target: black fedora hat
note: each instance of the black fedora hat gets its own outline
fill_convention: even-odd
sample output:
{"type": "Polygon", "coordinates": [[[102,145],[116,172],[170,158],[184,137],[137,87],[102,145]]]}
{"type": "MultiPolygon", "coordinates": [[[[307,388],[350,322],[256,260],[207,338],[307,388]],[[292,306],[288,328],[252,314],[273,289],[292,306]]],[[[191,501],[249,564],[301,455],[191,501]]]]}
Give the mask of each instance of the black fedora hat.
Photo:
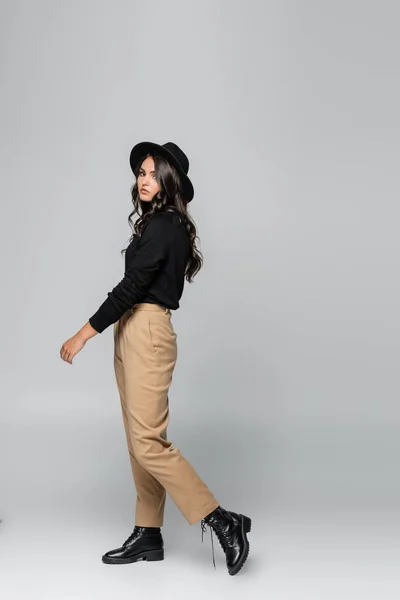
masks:
{"type": "Polygon", "coordinates": [[[144,141],[135,145],[132,149],[130,155],[130,164],[133,172],[139,162],[145,155],[149,153],[151,154],[156,153],[161,155],[171,162],[176,168],[181,178],[183,188],[186,201],[189,202],[193,199],[194,193],[194,188],[187,174],[189,169],[189,160],[185,153],[174,142],[168,142],[162,145],[152,142],[144,141]]]}

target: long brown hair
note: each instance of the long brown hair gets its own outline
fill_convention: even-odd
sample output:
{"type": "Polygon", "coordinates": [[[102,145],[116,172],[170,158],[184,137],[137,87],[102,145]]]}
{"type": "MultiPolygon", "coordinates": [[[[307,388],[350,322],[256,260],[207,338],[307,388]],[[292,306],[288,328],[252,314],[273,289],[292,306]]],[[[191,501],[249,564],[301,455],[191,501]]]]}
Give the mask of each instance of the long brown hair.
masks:
{"type": "MultiPolygon", "coordinates": [[[[187,202],[184,195],[179,174],[174,165],[162,156],[150,153],[143,157],[133,171],[137,181],[142,162],[149,156],[153,156],[155,167],[155,176],[160,189],[150,202],[142,202],[140,198],[136,181],[131,188],[131,193],[133,209],[128,218],[128,222],[133,231],[129,244],[136,235],[141,235],[148,220],[155,213],[167,211],[174,211],[179,213],[189,235],[191,251],[186,267],[185,274],[186,279],[190,284],[203,265],[203,256],[196,244],[197,232],[195,224],[187,209],[187,202]],[[136,214],[140,216],[133,224],[132,218],[136,214]]],[[[124,248],[121,253],[127,252],[124,248]]]]}

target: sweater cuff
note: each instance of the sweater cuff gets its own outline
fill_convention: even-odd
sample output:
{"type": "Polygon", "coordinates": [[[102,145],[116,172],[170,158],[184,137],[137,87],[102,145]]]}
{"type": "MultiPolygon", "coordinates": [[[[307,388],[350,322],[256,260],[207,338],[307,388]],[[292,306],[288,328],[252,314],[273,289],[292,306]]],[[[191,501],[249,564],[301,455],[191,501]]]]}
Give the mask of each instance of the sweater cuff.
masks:
{"type": "Polygon", "coordinates": [[[96,313],[89,318],[88,321],[93,328],[99,333],[101,333],[109,326],[103,322],[103,320],[97,311],[96,313]]]}

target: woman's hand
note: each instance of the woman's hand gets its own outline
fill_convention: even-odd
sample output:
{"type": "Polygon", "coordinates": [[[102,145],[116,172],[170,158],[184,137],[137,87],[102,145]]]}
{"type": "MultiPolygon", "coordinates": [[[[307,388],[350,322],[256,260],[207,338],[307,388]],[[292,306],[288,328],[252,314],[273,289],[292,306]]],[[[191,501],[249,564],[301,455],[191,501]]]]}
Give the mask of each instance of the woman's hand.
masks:
{"type": "Polygon", "coordinates": [[[62,346],[60,352],[60,356],[63,360],[72,364],[72,360],[77,353],[83,348],[86,343],[88,339],[98,334],[98,332],[87,322],[76,334],[65,342],[62,346]]]}
{"type": "Polygon", "coordinates": [[[60,355],[63,360],[72,364],[72,360],[77,353],[83,348],[86,343],[86,339],[84,339],[80,333],[78,333],[72,337],[65,342],[62,346],[60,351],[60,355]]]}

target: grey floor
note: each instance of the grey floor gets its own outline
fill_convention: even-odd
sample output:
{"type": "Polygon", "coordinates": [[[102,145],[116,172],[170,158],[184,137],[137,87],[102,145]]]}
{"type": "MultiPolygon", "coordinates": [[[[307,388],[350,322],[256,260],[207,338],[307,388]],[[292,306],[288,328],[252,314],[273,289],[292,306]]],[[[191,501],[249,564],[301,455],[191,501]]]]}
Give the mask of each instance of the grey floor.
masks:
{"type": "Polygon", "coordinates": [[[101,562],[101,553],[119,545],[131,531],[126,515],[111,519],[109,514],[94,515],[82,510],[74,514],[47,512],[29,514],[16,512],[2,515],[3,520],[0,524],[0,597],[4,600],[22,599],[27,600],[100,600],[120,598],[163,599],[198,598],[237,598],[281,600],[375,599],[396,600],[400,597],[399,557],[400,519],[394,512],[327,511],[304,509],[275,509],[265,513],[252,514],[253,526],[249,537],[251,550],[248,559],[240,573],[232,577],[227,574],[222,550],[214,536],[216,570],[213,566],[210,533],[208,529],[202,544],[200,523],[190,527],[167,497],[166,521],[163,531],[166,560],[152,563],[142,562],[129,565],[106,565],[101,562]]]}

